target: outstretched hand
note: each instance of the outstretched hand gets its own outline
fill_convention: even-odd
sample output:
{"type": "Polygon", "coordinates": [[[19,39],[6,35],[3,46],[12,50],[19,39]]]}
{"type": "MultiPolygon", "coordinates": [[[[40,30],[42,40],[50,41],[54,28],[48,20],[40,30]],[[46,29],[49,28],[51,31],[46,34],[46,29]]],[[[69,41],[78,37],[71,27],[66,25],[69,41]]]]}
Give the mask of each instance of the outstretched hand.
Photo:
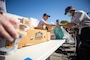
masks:
{"type": "Polygon", "coordinates": [[[0,13],[0,37],[3,38],[8,39],[6,40],[12,41],[16,38],[18,38],[18,32],[17,34],[16,30],[18,26],[18,25],[17,21],[11,18],[6,17],[8,16],[2,15],[0,13]]]}

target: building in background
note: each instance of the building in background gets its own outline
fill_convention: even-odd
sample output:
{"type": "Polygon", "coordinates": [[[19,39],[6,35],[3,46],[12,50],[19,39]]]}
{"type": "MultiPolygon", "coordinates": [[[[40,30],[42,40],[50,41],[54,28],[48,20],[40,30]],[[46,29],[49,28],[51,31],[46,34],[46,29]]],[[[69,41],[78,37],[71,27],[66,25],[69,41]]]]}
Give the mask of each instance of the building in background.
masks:
{"type": "Polygon", "coordinates": [[[30,25],[34,26],[35,28],[37,26],[39,22],[38,19],[32,18],[33,17],[29,18],[25,17],[13,14],[9,13],[4,14],[7,15],[7,16],[12,18],[20,22],[20,20],[25,19],[29,19],[30,21],[30,25]]]}

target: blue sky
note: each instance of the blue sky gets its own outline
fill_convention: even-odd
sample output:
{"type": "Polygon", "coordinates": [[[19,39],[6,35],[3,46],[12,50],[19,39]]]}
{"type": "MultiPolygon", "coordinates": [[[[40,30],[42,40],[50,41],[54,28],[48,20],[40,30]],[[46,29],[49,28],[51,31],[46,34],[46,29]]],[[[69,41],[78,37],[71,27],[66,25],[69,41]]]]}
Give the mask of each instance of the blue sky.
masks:
{"type": "MultiPolygon", "coordinates": [[[[28,18],[32,17],[37,19],[40,20],[42,19],[42,15],[45,13],[49,14],[51,16],[48,20],[47,22],[49,23],[57,21],[55,20],[57,19],[62,20],[66,20],[70,21],[70,17],[64,15],[65,8],[68,6],[72,6],[75,7],[76,10],[83,10],[87,12],[88,11],[90,11],[90,6],[89,8],[90,4],[90,0],[6,0],[6,2],[7,12],[22,16],[28,17],[28,18]]],[[[90,14],[89,15],[90,17],[90,14]]]]}

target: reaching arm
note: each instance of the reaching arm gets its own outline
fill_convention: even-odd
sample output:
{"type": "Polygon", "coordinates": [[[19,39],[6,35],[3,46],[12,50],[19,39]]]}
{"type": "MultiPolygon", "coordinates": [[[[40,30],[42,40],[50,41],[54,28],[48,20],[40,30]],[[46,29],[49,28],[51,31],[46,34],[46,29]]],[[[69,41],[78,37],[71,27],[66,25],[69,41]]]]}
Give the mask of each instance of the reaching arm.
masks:
{"type": "MultiPolygon", "coordinates": [[[[57,26],[69,27],[75,26],[76,24],[72,22],[70,23],[64,24],[60,24],[57,26]]],[[[58,25],[54,25],[52,26],[56,26],[58,25]]]]}
{"type": "Polygon", "coordinates": [[[43,23],[47,26],[52,26],[52,24],[49,24],[46,22],[43,23]]]}
{"type": "Polygon", "coordinates": [[[67,24],[66,23],[66,27],[71,27],[76,25],[76,24],[72,22],[67,24]]]}

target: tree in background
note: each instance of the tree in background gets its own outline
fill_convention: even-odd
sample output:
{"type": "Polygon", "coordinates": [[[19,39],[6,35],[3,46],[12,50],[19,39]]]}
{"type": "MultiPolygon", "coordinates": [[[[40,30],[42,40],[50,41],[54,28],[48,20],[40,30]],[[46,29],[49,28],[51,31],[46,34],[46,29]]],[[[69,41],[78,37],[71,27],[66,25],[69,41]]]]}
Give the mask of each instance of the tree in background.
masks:
{"type": "Polygon", "coordinates": [[[70,22],[67,20],[60,20],[62,21],[59,23],[65,24],[70,22]]]}

